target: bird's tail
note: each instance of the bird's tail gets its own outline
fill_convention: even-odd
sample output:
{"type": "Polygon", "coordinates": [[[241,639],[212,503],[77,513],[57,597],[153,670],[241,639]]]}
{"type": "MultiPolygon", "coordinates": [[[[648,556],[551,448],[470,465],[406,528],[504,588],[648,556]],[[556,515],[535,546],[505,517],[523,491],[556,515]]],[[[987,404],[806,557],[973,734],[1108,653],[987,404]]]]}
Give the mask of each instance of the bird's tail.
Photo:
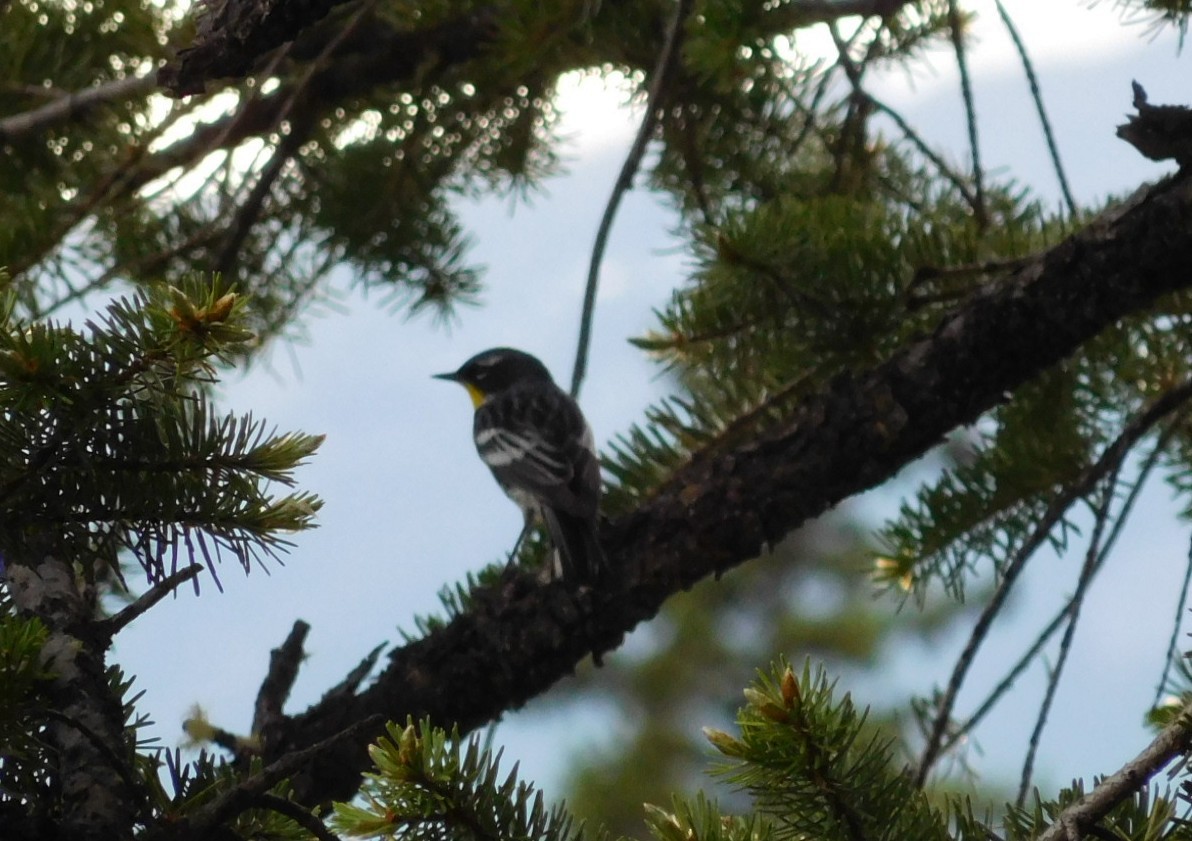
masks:
{"type": "Polygon", "coordinates": [[[563,579],[571,584],[590,583],[599,579],[607,567],[607,561],[598,539],[596,519],[589,520],[556,510],[545,509],[544,518],[553,543],[556,549],[563,579]]]}

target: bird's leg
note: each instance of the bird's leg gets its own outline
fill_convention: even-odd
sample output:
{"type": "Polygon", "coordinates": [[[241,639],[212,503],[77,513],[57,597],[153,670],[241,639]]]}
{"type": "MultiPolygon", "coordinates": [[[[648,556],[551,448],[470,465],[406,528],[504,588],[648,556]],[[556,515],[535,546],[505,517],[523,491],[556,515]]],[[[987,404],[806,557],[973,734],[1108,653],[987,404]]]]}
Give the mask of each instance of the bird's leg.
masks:
{"type": "Polygon", "coordinates": [[[521,546],[525,540],[532,526],[533,522],[532,516],[526,516],[524,520],[523,526],[515,543],[508,555],[506,569],[507,570],[515,566],[519,551],[521,546]]]}

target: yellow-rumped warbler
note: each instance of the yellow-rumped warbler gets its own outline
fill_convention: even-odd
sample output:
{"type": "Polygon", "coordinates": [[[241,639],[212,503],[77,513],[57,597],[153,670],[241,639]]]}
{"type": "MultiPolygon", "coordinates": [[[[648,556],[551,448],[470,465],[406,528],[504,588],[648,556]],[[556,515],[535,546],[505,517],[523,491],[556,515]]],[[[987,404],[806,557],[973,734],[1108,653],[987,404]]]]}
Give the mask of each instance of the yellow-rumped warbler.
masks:
{"type": "Polygon", "coordinates": [[[463,384],[475,405],[473,433],[477,450],[503,490],[523,510],[527,529],[536,518],[544,522],[557,552],[559,568],[565,580],[572,583],[594,580],[606,563],[596,535],[601,478],[592,432],[576,402],[555,384],[546,367],[534,356],[510,348],[494,348],[473,356],[455,372],[434,376],[463,384]]]}

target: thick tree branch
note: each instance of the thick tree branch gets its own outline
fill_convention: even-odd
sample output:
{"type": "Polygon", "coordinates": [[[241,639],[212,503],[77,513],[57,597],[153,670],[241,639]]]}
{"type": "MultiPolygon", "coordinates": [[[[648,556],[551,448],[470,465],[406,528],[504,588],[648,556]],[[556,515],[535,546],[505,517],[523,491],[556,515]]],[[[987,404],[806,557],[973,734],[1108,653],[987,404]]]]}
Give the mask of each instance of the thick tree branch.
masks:
{"type": "MultiPolygon", "coordinates": [[[[1147,189],[1045,253],[1025,262],[1007,279],[986,288],[941,323],[932,335],[913,343],[873,370],[839,377],[801,403],[768,436],[731,450],[697,455],[638,509],[605,527],[601,539],[619,574],[599,587],[569,593],[560,585],[540,586],[528,576],[513,575],[497,586],[479,591],[471,608],[442,628],[389,654],[389,664],[369,687],[286,720],[264,744],[269,760],[316,742],[369,714],[394,719],[427,715],[439,723],[469,730],[520,706],[572,671],[584,657],[609,651],[637,624],[652,617],[669,596],[751,559],[803,523],[851,495],[881,483],[943,439],[950,430],[971,423],[1015,389],[1119,319],[1145,309],[1166,293],[1192,285],[1192,178],[1174,178],[1147,189]]],[[[309,802],[351,796],[365,759],[363,735],[358,743],[343,743],[294,778],[299,798],[309,802]]]]}
{"type": "MultiPolygon", "coordinates": [[[[266,53],[294,39],[321,20],[334,8],[351,0],[207,0],[207,8],[191,45],[180,50],[175,58],[159,71],[158,82],[172,95],[183,96],[202,92],[208,82],[225,78],[239,78],[249,74],[266,53]]],[[[910,0],[795,0],[782,4],[768,16],[768,24],[778,33],[855,15],[888,17],[906,5],[910,0]]],[[[469,47],[478,54],[494,45],[498,35],[496,28],[489,27],[474,32],[469,47]]],[[[465,18],[443,24],[444,29],[468,29],[468,21],[479,16],[490,21],[495,19],[495,9],[488,8],[465,18]]],[[[414,39],[408,46],[417,55],[427,51],[414,39]]],[[[391,54],[395,61],[404,62],[407,55],[399,52],[391,54]]],[[[606,7],[615,4],[616,0],[606,0],[606,7]]]]}
{"type": "Polygon", "coordinates": [[[50,709],[44,738],[54,751],[59,837],[89,841],[114,841],[129,837],[139,801],[131,783],[133,776],[124,739],[124,714],[121,701],[112,690],[105,670],[104,655],[110,637],[97,631],[91,619],[95,607],[79,587],[71,565],[50,555],[22,559],[9,564],[8,585],[18,610],[39,617],[50,631],[42,652],[43,664],[55,675],[49,689],[50,709]]]}
{"type": "MultiPolygon", "coordinates": [[[[432,61],[455,65],[473,59],[496,42],[495,10],[485,7],[420,30],[395,31],[384,25],[346,45],[345,53],[321,76],[367,89],[388,81],[409,77],[432,61]],[[362,59],[369,65],[362,67],[357,63],[362,59]]],[[[175,59],[158,70],[157,81],[170,95],[179,96],[201,93],[209,81],[230,77],[244,77],[264,54],[296,37],[305,27],[320,20],[329,9],[345,0],[315,0],[307,4],[293,4],[293,8],[322,12],[304,22],[292,17],[263,15],[255,27],[249,24],[237,29],[225,20],[254,5],[280,5],[259,0],[219,0],[221,10],[206,31],[200,30],[192,46],[180,51],[175,59]]],[[[311,49],[321,53],[321,45],[305,45],[300,41],[291,56],[301,60],[311,49]]]]}

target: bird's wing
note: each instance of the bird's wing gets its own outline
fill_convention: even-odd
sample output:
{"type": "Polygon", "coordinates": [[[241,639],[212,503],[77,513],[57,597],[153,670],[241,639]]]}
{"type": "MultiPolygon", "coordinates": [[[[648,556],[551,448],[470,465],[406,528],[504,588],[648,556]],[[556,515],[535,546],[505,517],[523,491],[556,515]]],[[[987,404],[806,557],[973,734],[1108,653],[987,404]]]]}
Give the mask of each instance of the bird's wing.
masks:
{"type": "Polygon", "coordinates": [[[502,485],[524,490],[545,504],[585,518],[595,516],[599,493],[599,468],[591,447],[591,435],[581,414],[573,402],[563,394],[526,395],[514,393],[507,399],[494,399],[478,409],[475,440],[479,455],[502,485]]]}
{"type": "Polygon", "coordinates": [[[535,489],[567,484],[573,472],[564,452],[537,431],[528,427],[492,427],[476,433],[476,446],[483,461],[501,478],[519,486],[535,489]]]}

